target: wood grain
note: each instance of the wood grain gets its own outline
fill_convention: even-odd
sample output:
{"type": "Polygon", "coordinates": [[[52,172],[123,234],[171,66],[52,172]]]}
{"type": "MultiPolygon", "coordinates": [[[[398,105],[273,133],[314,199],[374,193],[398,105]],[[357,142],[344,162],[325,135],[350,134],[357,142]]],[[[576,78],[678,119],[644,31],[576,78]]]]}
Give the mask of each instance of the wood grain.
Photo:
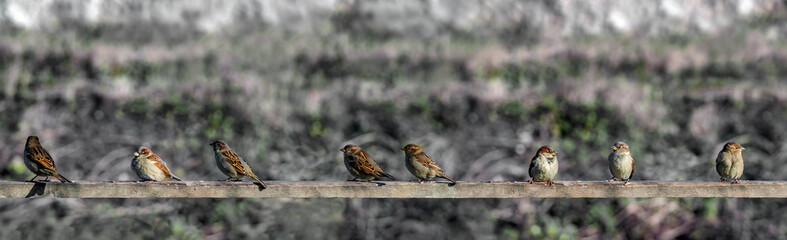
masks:
{"type": "Polygon", "coordinates": [[[379,185],[374,183],[341,181],[329,182],[299,181],[300,182],[266,181],[268,189],[261,191],[251,182],[227,182],[205,181],[171,182],[106,182],[78,181],[74,183],[38,183],[15,181],[0,181],[0,198],[50,197],[67,198],[642,198],[665,197],[681,198],[692,197],[787,198],[787,181],[742,181],[738,184],[711,182],[672,182],[638,181],[625,186],[620,182],[609,183],[600,181],[557,181],[551,188],[542,183],[527,184],[527,182],[460,182],[452,187],[443,182],[437,183],[398,182],[382,181],[385,185],[379,185]]]}

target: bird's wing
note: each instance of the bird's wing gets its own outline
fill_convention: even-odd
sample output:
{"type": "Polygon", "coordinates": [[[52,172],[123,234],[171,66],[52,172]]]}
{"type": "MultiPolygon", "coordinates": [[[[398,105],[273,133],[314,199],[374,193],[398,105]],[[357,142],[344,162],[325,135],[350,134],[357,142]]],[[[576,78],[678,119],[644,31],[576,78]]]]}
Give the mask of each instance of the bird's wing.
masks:
{"type": "Polygon", "coordinates": [[[381,168],[375,162],[370,155],[363,151],[358,153],[358,156],[355,156],[355,161],[356,169],[366,174],[377,176],[379,172],[382,172],[381,168]]]}
{"type": "Polygon", "coordinates": [[[236,172],[242,175],[248,175],[246,169],[245,160],[244,160],[232,150],[228,150],[221,153],[221,154],[228,163],[234,168],[236,172]]]}
{"type": "Polygon", "coordinates": [[[538,154],[537,154],[531,159],[531,163],[530,163],[528,172],[531,178],[532,176],[533,178],[533,169],[535,165],[535,161],[538,157],[538,154]]]}
{"type": "Polygon", "coordinates": [[[150,154],[152,155],[148,157],[148,160],[152,161],[156,167],[163,171],[166,177],[172,178],[172,175],[166,164],[159,156],[155,154],[150,154]]]}
{"type": "Polygon", "coordinates": [[[40,146],[29,148],[29,151],[25,152],[26,156],[30,160],[35,164],[39,165],[40,172],[42,171],[54,173],[56,168],[53,159],[46,149],[40,146]]]}
{"type": "Polygon", "coordinates": [[[633,157],[629,157],[631,158],[632,166],[631,165],[632,169],[630,174],[631,175],[627,178],[630,179],[632,178],[635,171],[635,165],[633,157]]]}
{"type": "Polygon", "coordinates": [[[420,153],[414,156],[416,160],[417,161],[421,164],[437,171],[442,172],[441,168],[437,165],[427,153],[423,152],[420,153]]]}

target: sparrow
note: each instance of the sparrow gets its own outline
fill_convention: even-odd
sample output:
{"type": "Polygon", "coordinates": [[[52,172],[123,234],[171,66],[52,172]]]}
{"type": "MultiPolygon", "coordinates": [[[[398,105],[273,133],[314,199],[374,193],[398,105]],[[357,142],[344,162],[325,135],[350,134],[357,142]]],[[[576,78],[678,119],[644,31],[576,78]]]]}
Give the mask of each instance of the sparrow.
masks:
{"type": "Polygon", "coordinates": [[[742,155],[742,151],[746,149],[736,142],[727,142],[719,153],[716,159],[716,169],[717,173],[722,177],[718,182],[723,182],[725,178],[729,178],[733,180],[732,184],[738,183],[738,178],[742,176],[744,165],[742,155]]]}
{"type": "Polygon", "coordinates": [[[425,179],[433,179],[437,177],[443,178],[451,182],[452,185],[457,183],[452,178],[447,177],[440,167],[435,163],[427,153],[423,152],[422,148],[414,144],[409,144],[401,149],[405,154],[405,165],[409,172],[410,172],[419,179],[417,180],[422,183],[425,179]]]}
{"type": "Polygon", "coordinates": [[[134,157],[131,162],[131,168],[140,178],[146,181],[165,181],[172,180],[183,181],[180,178],[172,174],[165,163],[158,155],[154,153],[147,147],[142,146],[138,148],[137,152],[134,152],[134,157]]]}
{"type": "Polygon", "coordinates": [[[240,181],[241,177],[248,176],[259,182],[261,189],[267,188],[266,184],[257,177],[252,171],[247,162],[231,149],[228,146],[224,141],[218,140],[209,144],[213,147],[216,163],[221,172],[230,177],[224,181],[240,181]]]}
{"type": "Polygon", "coordinates": [[[635,169],[634,161],[630,153],[629,147],[626,143],[622,142],[616,142],[612,147],[612,153],[608,156],[609,168],[613,176],[613,177],[607,181],[614,181],[616,178],[620,180],[625,180],[624,186],[625,185],[629,184],[630,181],[635,169]]]}
{"type": "Polygon", "coordinates": [[[349,181],[354,181],[360,178],[367,181],[383,176],[395,181],[396,178],[382,171],[382,170],[369,154],[364,151],[359,147],[355,145],[347,145],[343,148],[339,150],[344,153],[344,165],[354,178],[349,181]]]}
{"type": "Polygon", "coordinates": [[[53,159],[46,149],[41,146],[38,136],[29,136],[27,139],[24,151],[24,162],[27,168],[36,175],[36,176],[29,181],[32,181],[39,176],[46,176],[46,182],[49,178],[51,176],[57,179],[61,182],[67,182],[71,183],[73,182],[67,179],[57,172],[53,159]]]}
{"type": "Polygon", "coordinates": [[[558,171],[558,160],[556,156],[556,152],[551,149],[547,146],[543,146],[538,149],[536,154],[531,161],[529,168],[529,174],[531,178],[530,183],[531,184],[534,182],[547,182],[550,187],[553,183],[552,179],[553,180],[556,175],[558,171]]]}

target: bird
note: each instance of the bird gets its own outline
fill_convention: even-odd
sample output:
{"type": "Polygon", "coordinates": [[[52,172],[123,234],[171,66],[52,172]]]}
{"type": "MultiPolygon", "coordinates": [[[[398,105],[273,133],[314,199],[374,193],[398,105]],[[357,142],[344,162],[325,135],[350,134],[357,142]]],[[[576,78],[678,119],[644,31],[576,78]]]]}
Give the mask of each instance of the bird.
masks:
{"type": "Polygon", "coordinates": [[[744,165],[743,160],[742,151],[746,149],[736,142],[729,142],[724,145],[722,150],[718,154],[716,160],[716,169],[717,173],[722,177],[718,182],[723,182],[726,177],[732,179],[732,184],[738,183],[738,179],[740,178],[743,173],[744,165]]]}
{"type": "Polygon", "coordinates": [[[223,181],[239,181],[243,176],[248,176],[256,180],[260,185],[261,189],[267,188],[267,185],[256,176],[252,171],[247,162],[236,153],[222,140],[218,140],[209,144],[213,147],[216,163],[221,172],[228,176],[229,178],[223,181]]]}
{"type": "Polygon", "coordinates": [[[401,149],[405,154],[405,165],[409,172],[410,172],[419,179],[417,180],[422,183],[425,179],[443,178],[451,182],[452,185],[457,183],[452,178],[447,177],[440,167],[436,164],[428,154],[424,152],[422,148],[414,144],[409,144],[401,149]]]}
{"type": "Polygon", "coordinates": [[[556,152],[551,149],[547,146],[543,146],[538,149],[536,154],[531,161],[529,168],[529,174],[531,178],[530,183],[531,184],[534,182],[546,182],[550,187],[553,183],[552,179],[553,180],[556,175],[558,171],[558,160],[556,156],[556,152]]]}
{"type": "Polygon", "coordinates": [[[608,156],[609,168],[613,176],[613,177],[607,181],[614,181],[616,178],[620,180],[625,180],[624,185],[628,185],[634,173],[635,167],[634,161],[630,153],[629,147],[626,143],[622,142],[615,142],[612,148],[612,153],[608,156]]]}
{"type": "Polygon", "coordinates": [[[72,183],[72,182],[58,173],[53,159],[46,149],[41,145],[38,136],[29,136],[26,141],[24,152],[24,161],[27,168],[36,175],[30,180],[31,182],[39,176],[47,176],[46,181],[48,181],[50,176],[55,178],[62,182],[72,183]]]}
{"type": "Polygon", "coordinates": [[[350,144],[339,150],[344,153],[344,165],[354,178],[348,181],[355,181],[360,178],[366,181],[370,181],[375,178],[379,178],[383,176],[395,181],[396,181],[396,178],[384,172],[372,158],[369,154],[364,151],[359,147],[355,145],[350,144]]]}
{"type": "Polygon", "coordinates": [[[145,181],[166,181],[171,180],[182,181],[182,179],[172,174],[166,164],[158,155],[154,153],[147,147],[142,146],[138,148],[137,152],[134,152],[134,157],[131,162],[131,168],[139,177],[145,181]]]}

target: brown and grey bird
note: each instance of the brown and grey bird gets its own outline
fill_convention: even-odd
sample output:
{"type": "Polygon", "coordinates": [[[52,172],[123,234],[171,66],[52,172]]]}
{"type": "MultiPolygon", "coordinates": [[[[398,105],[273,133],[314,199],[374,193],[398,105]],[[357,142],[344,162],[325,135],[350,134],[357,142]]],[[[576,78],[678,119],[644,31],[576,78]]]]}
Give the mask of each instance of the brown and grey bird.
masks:
{"type": "Polygon", "coordinates": [[[154,153],[147,147],[142,146],[138,148],[137,152],[134,152],[134,157],[131,162],[131,168],[140,178],[146,181],[181,181],[183,180],[171,173],[167,165],[158,155],[154,153]]]}
{"type": "Polygon", "coordinates": [[[553,178],[557,175],[558,169],[558,160],[556,156],[556,152],[551,149],[547,146],[543,146],[538,149],[536,154],[531,161],[529,168],[529,174],[531,178],[530,183],[531,184],[534,182],[546,182],[550,187],[553,183],[553,178]]]}
{"type": "Polygon", "coordinates": [[[394,181],[397,179],[384,172],[372,158],[369,154],[364,151],[359,147],[355,145],[347,145],[343,148],[339,150],[344,153],[344,165],[354,178],[349,181],[354,181],[360,178],[367,181],[370,181],[375,178],[386,177],[394,181]]]}
{"type": "Polygon", "coordinates": [[[29,181],[32,181],[39,176],[46,176],[47,182],[50,176],[55,178],[62,182],[68,182],[73,182],[67,179],[57,172],[54,160],[45,148],[41,146],[38,136],[29,136],[27,139],[24,151],[24,161],[27,168],[36,175],[36,176],[29,181]]]}
{"type": "Polygon", "coordinates": [[[267,188],[266,184],[257,177],[252,171],[247,162],[236,153],[223,141],[217,140],[210,144],[214,151],[215,160],[218,167],[224,175],[230,177],[224,181],[240,181],[245,176],[253,178],[260,184],[260,188],[263,189],[267,188]]]}
{"type": "Polygon", "coordinates": [[[738,183],[738,179],[742,176],[744,167],[743,159],[742,155],[742,151],[746,149],[736,142],[727,142],[719,153],[716,159],[716,169],[717,173],[721,176],[720,182],[723,182],[725,178],[729,178],[732,180],[732,184],[738,183]]]}
{"type": "Polygon", "coordinates": [[[612,147],[612,153],[608,156],[609,168],[613,176],[613,177],[607,181],[614,181],[616,178],[620,180],[625,180],[624,185],[627,185],[630,181],[633,175],[635,168],[634,161],[631,155],[629,147],[626,143],[622,142],[616,142],[612,147]]]}
{"type": "Polygon", "coordinates": [[[446,176],[442,170],[432,159],[429,155],[424,152],[422,148],[414,144],[409,144],[402,148],[405,154],[405,165],[409,172],[410,172],[417,177],[419,182],[423,182],[425,180],[430,180],[436,178],[436,177],[443,178],[451,182],[451,184],[456,184],[456,181],[446,176]]]}

